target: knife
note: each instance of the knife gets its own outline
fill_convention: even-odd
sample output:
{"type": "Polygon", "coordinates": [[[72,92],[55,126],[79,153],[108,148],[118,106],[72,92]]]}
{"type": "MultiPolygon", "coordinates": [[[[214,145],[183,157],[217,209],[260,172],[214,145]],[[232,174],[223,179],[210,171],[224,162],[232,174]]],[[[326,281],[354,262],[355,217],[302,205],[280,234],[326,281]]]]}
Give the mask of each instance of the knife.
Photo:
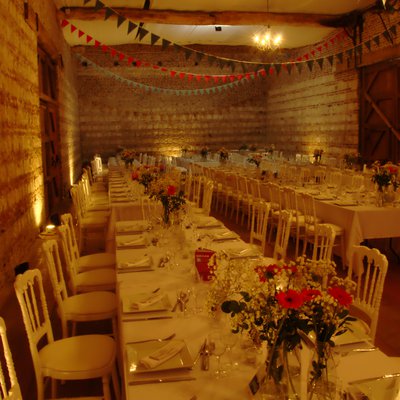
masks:
{"type": "Polygon", "coordinates": [[[205,339],[199,350],[199,351],[193,363],[195,365],[198,361],[201,355],[202,356],[204,353],[205,348],[207,341],[207,339],[205,339]]]}
{"type": "Polygon", "coordinates": [[[129,385],[149,384],[158,383],[175,382],[182,381],[186,381],[195,380],[196,378],[192,376],[177,376],[175,377],[155,378],[135,381],[131,381],[130,380],[129,385]]]}
{"type": "Polygon", "coordinates": [[[208,371],[209,369],[209,357],[210,357],[208,344],[207,339],[205,340],[204,349],[202,355],[202,362],[201,369],[205,371],[208,371]]]}

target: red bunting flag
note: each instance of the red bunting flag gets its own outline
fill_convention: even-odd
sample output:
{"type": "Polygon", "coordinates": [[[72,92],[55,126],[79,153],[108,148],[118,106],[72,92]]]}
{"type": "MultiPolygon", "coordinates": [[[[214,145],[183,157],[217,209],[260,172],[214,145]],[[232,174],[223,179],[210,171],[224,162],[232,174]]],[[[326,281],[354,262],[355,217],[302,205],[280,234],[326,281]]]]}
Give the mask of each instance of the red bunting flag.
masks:
{"type": "Polygon", "coordinates": [[[149,67],[151,64],[148,62],[144,62],[143,65],[145,67],[149,67]]]}
{"type": "Polygon", "coordinates": [[[335,40],[335,38],[332,38],[329,40],[332,45],[334,44],[335,40]]]}
{"type": "Polygon", "coordinates": [[[186,74],[184,72],[180,72],[179,74],[179,78],[181,79],[185,79],[184,78],[186,74]]]}
{"type": "Polygon", "coordinates": [[[307,60],[309,60],[309,54],[305,54],[305,55],[302,56],[307,60]]]}
{"type": "Polygon", "coordinates": [[[129,65],[133,63],[134,62],[134,58],[131,56],[129,56],[128,59],[128,61],[127,61],[129,65]]]}
{"type": "Polygon", "coordinates": [[[225,75],[223,75],[222,78],[221,77],[223,83],[225,83],[227,80],[227,76],[225,75]]]}
{"type": "Polygon", "coordinates": [[[168,72],[168,69],[164,67],[163,68],[162,66],[161,71],[165,72],[168,72]]]}
{"type": "Polygon", "coordinates": [[[78,30],[78,37],[81,38],[84,34],[84,32],[80,30],[78,30]]]}
{"type": "Polygon", "coordinates": [[[235,76],[234,75],[230,75],[229,78],[231,82],[235,81],[235,76]]]}
{"type": "Polygon", "coordinates": [[[296,61],[301,62],[302,61],[302,57],[298,57],[296,60],[296,61]]]}
{"type": "Polygon", "coordinates": [[[91,35],[86,35],[86,42],[88,43],[92,41],[93,37],[89,36],[91,35]]]}
{"type": "Polygon", "coordinates": [[[200,75],[196,75],[196,80],[199,82],[202,78],[202,76],[200,75]]]}
{"type": "Polygon", "coordinates": [[[271,67],[269,69],[269,74],[272,75],[273,75],[275,70],[273,69],[275,68],[271,67]]]}
{"type": "Polygon", "coordinates": [[[110,52],[113,58],[117,53],[117,51],[113,48],[111,48],[110,52]]]}
{"type": "Polygon", "coordinates": [[[176,71],[172,71],[171,69],[170,73],[171,77],[174,77],[175,76],[177,72],[176,71]]]}
{"type": "Polygon", "coordinates": [[[189,82],[192,81],[192,80],[194,76],[193,74],[187,74],[187,77],[189,82]]]}
{"type": "Polygon", "coordinates": [[[265,77],[266,76],[266,72],[265,69],[262,69],[257,72],[260,74],[260,75],[265,77]]]}
{"type": "Polygon", "coordinates": [[[101,47],[103,52],[107,52],[108,50],[108,46],[103,44],[101,47]]]}
{"type": "Polygon", "coordinates": [[[315,55],[315,50],[311,50],[311,53],[314,58],[315,55]]]}
{"type": "Polygon", "coordinates": [[[159,70],[157,69],[161,68],[157,65],[153,65],[153,69],[159,70]]]}
{"type": "Polygon", "coordinates": [[[251,79],[251,73],[246,73],[245,76],[246,79],[249,80],[251,79]]]}
{"type": "Polygon", "coordinates": [[[140,67],[142,65],[142,61],[140,60],[136,60],[136,62],[135,62],[137,67],[140,67]]]}
{"type": "Polygon", "coordinates": [[[61,27],[63,28],[67,26],[68,24],[69,26],[69,21],[68,21],[65,19],[64,18],[61,22],[61,27]]]}
{"type": "Polygon", "coordinates": [[[71,33],[73,33],[76,29],[77,31],[77,27],[71,24],[71,33]]]}
{"type": "Polygon", "coordinates": [[[322,46],[318,46],[317,49],[319,52],[322,52],[322,46]]]}
{"type": "Polygon", "coordinates": [[[324,45],[325,48],[327,49],[329,45],[329,43],[327,42],[325,42],[324,45]]]}
{"type": "Polygon", "coordinates": [[[204,78],[205,81],[208,82],[210,81],[211,77],[207,75],[205,75],[204,78]]]}
{"type": "Polygon", "coordinates": [[[99,47],[100,46],[100,42],[97,40],[95,40],[95,47],[99,47]]]}
{"type": "Polygon", "coordinates": [[[122,61],[124,60],[125,56],[125,54],[123,53],[119,53],[119,60],[122,61]]]}

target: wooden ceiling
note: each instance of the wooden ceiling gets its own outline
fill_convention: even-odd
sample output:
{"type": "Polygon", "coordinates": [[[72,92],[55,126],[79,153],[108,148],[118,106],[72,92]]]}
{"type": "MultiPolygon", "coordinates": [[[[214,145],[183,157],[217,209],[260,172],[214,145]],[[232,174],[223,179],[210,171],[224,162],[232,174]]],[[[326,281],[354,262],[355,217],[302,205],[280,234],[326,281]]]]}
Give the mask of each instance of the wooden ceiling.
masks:
{"type": "MultiPolygon", "coordinates": [[[[284,39],[282,47],[295,48],[316,43],[322,40],[336,28],[350,25],[356,14],[375,6],[381,7],[381,0],[268,0],[229,0],[193,0],[187,1],[175,0],[96,0],[54,0],[59,12],[60,20],[66,18],[80,30],[107,45],[134,43],[150,44],[150,34],[140,40],[135,32],[127,33],[128,20],[140,24],[148,31],[160,37],[181,45],[200,44],[223,45],[253,45],[252,37],[269,25],[274,32],[281,33],[284,39]],[[118,16],[123,16],[124,22],[118,27],[118,16]]],[[[85,38],[64,29],[65,38],[71,46],[87,44],[85,38]]]]}

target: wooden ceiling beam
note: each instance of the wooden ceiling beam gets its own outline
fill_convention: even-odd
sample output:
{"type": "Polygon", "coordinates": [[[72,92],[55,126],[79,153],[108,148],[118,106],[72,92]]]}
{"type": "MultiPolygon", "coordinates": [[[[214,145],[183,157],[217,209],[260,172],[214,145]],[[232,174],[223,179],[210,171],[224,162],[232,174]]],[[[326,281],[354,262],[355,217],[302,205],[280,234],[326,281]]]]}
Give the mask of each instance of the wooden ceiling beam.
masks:
{"type": "MultiPolygon", "coordinates": [[[[158,10],[148,10],[128,8],[112,8],[115,12],[134,22],[154,23],[163,24],[190,25],[264,25],[269,24],[273,25],[312,26],[340,27],[345,25],[345,21],[342,15],[318,14],[292,13],[278,13],[256,12],[234,11],[222,11],[218,12],[198,11],[158,10]]],[[[105,16],[105,10],[104,8],[97,11],[93,8],[85,7],[72,7],[59,9],[60,18],[90,21],[104,20],[105,16]]],[[[115,14],[109,18],[117,18],[115,14]]]]}

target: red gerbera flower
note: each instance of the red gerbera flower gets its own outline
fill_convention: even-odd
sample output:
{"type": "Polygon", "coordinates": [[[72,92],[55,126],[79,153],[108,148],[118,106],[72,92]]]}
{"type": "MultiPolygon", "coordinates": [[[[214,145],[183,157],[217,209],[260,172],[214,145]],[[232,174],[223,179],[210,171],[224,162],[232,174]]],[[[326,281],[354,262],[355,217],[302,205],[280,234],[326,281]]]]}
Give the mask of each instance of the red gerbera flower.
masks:
{"type": "Polygon", "coordinates": [[[176,187],[172,185],[169,185],[167,189],[167,194],[170,196],[172,196],[176,194],[176,187]]]}
{"type": "Polygon", "coordinates": [[[343,289],[339,287],[335,286],[335,287],[330,288],[329,287],[328,292],[333,298],[337,300],[339,304],[345,307],[349,307],[351,305],[352,301],[352,297],[348,292],[343,289]]]}
{"type": "Polygon", "coordinates": [[[139,174],[137,172],[133,172],[132,175],[132,180],[138,180],[139,178],[139,174]]]}
{"type": "Polygon", "coordinates": [[[291,309],[297,309],[303,305],[304,301],[302,296],[300,292],[290,289],[289,290],[285,292],[281,292],[276,295],[276,298],[281,306],[284,308],[291,309]]]}
{"type": "Polygon", "coordinates": [[[302,296],[304,301],[305,302],[313,300],[315,297],[321,295],[321,293],[319,290],[315,289],[303,289],[301,293],[302,296]]]}

